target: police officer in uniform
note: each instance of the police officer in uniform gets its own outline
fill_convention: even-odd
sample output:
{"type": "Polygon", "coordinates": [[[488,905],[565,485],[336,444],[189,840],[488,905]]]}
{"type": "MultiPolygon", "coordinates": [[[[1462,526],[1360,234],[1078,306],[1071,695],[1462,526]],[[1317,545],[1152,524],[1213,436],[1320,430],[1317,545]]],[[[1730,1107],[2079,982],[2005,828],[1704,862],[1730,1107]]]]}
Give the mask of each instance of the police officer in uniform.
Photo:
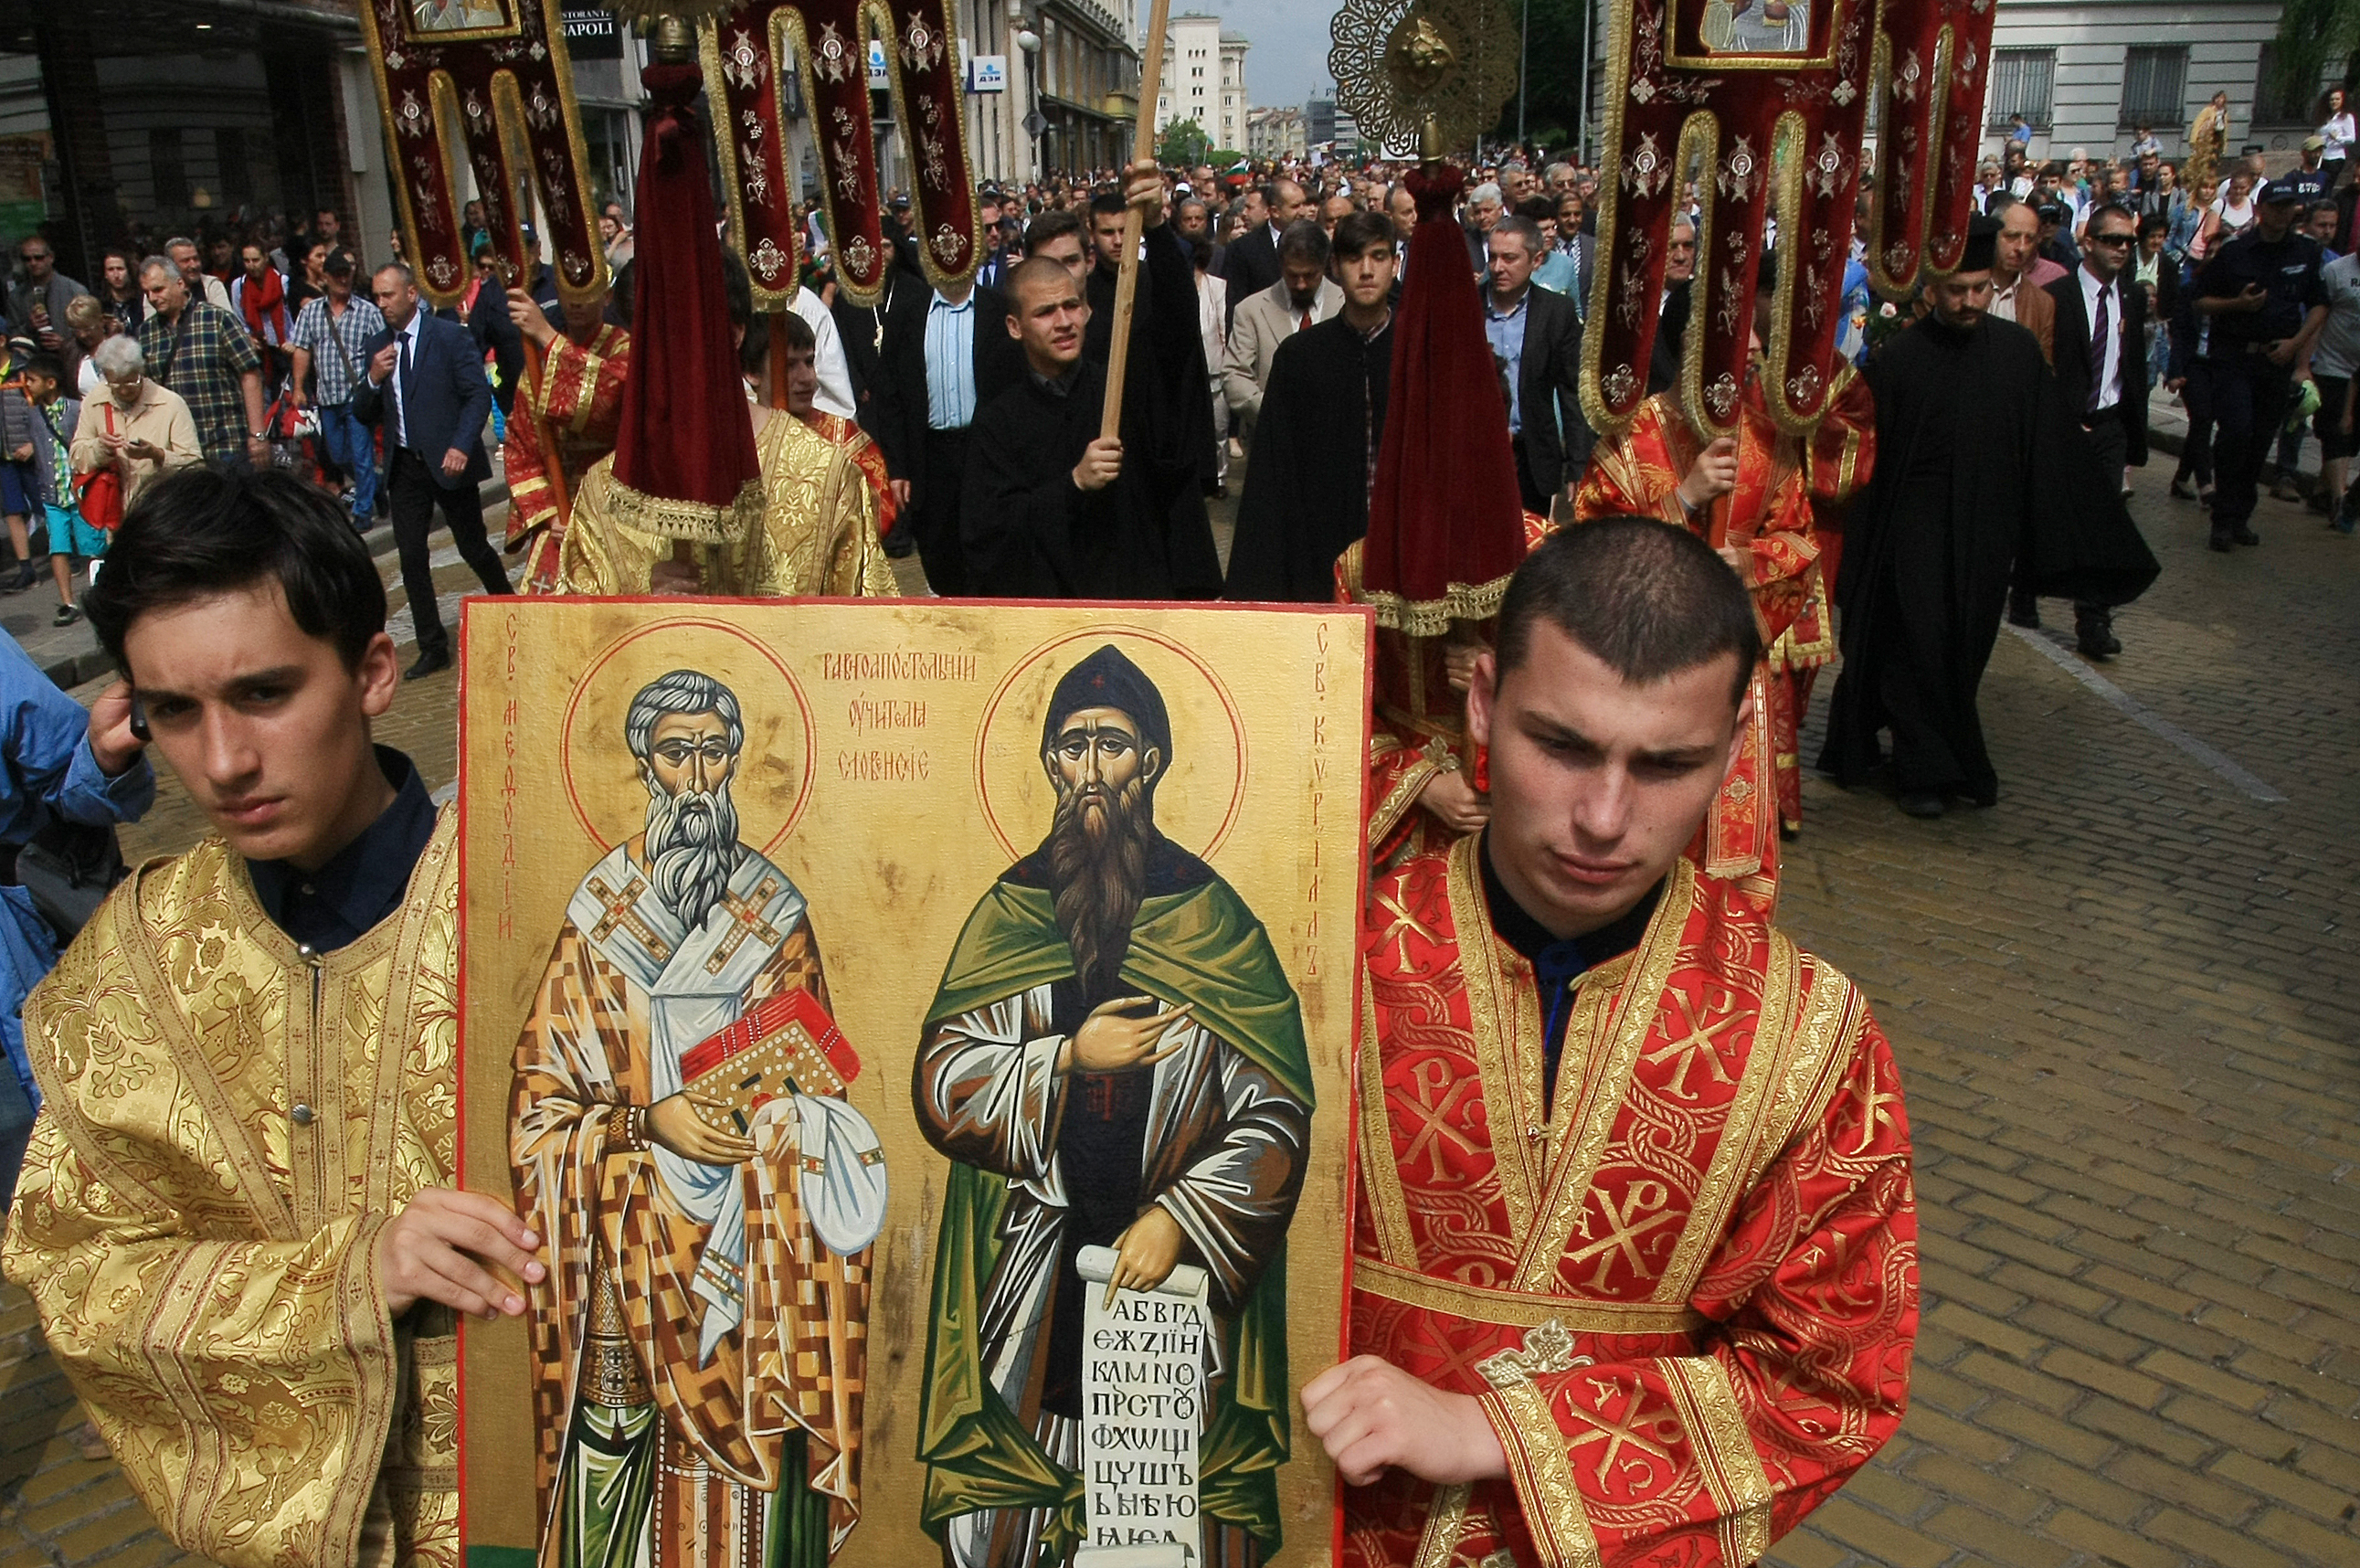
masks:
{"type": "Polygon", "coordinates": [[[2194,308],[2211,319],[2208,357],[2215,391],[2215,481],[2210,548],[2223,552],[2261,542],[2251,527],[2261,464],[2287,413],[2294,367],[2305,346],[2325,323],[2329,307],[2321,274],[2324,258],[2319,243],[2295,227],[2302,194],[2290,181],[2274,181],[2261,189],[2255,228],[2216,248],[2199,273],[2194,308]]]}

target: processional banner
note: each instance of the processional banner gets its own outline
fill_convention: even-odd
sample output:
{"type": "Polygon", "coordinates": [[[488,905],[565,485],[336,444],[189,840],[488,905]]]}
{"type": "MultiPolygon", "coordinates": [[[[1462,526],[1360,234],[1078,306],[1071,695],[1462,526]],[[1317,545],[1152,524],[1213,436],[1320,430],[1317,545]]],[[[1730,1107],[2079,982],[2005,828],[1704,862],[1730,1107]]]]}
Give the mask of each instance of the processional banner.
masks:
{"type": "Polygon", "coordinates": [[[797,72],[821,164],[818,195],[833,247],[837,285],[857,305],[877,304],[894,258],[885,241],[869,69],[870,42],[881,40],[897,124],[905,137],[912,203],[912,230],[926,274],[937,285],[971,275],[978,260],[973,188],[964,130],[962,66],[947,0],[894,0],[886,7],[863,0],[748,0],[700,27],[700,46],[707,90],[715,97],[715,143],[727,196],[734,242],[748,270],[758,310],[773,311],[791,305],[800,285],[801,204],[787,139],[789,72],[797,72]]]}
{"type": "Polygon", "coordinates": [[[1583,404],[1591,424],[1603,433],[1625,429],[1647,394],[1647,373],[1664,301],[1670,226],[1693,192],[1701,213],[1678,395],[1691,423],[1709,436],[1733,433],[1751,356],[1757,280],[1774,225],[1779,257],[1762,392],[1771,415],[1787,431],[1806,433],[1829,411],[1871,95],[1881,104],[1870,265],[1875,287],[1896,296],[1955,266],[1965,242],[1995,0],[1618,0],[1612,10],[1598,231],[1606,255],[1595,271],[1584,346],[1583,404]]]}
{"type": "Polygon", "coordinates": [[[461,1330],[461,1520],[469,1568],[589,1563],[1006,1568],[1197,1568],[1209,1562],[1329,1563],[1338,1549],[1336,1475],[1300,1419],[1299,1388],[1342,1355],[1349,1253],[1349,1142],[1371,623],[1360,610],[559,600],[470,601],[463,628],[462,1180],[514,1203],[541,1236],[548,1274],[524,1316],[461,1330]]]}
{"type": "Polygon", "coordinates": [[[363,0],[358,10],[376,76],[408,258],[429,302],[439,309],[458,303],[475,273],[465,247],[457,168],[461,159],[469,164],[492,242],[510,283],[530,277],[522,228],[537,198],[544,215],[560,298],[570,307],[603,295],[610,281],[586,172],[585,148],[558,0],[363,0]]]}

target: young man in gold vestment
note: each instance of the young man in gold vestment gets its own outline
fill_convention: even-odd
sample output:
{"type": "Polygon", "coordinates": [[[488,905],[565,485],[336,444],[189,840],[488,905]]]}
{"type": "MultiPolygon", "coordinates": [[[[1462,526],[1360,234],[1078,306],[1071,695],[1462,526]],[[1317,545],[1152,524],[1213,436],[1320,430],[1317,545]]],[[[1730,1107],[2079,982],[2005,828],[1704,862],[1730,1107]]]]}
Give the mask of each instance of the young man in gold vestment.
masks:
{"type": "Polygon", "coordinates": [[[526,1302],[485,1266],[539,1282],[538,1239],[504,1202],[448,1189],[455,1154],[456,809],[436,810],[410,760],[369,738],[400,682],[382,587],[367,553],[332,499],[286,476],[188,469],[149,487],[124,521],[88,613],[144,710],[144,725],[213,829],[193,850],[144,866],[116,891],[25,1008],[27,1043],[45,1097],[0,1262],[37,1300],[48,1343],[144,1503],[180,1546],[232,1568],[456,1563],[455,1312],[520,1315],[526,1302]]]}
{"type": "Polygon", "coordinates": [[[1366,921],[1350,1358],[1304,1387],[1306,1421],[1344,1477],[1344,1568],[1590,1568],[1750,1564],[1866,1462],[1900,1424],[1918,1310],[1907,1121],[1892,1053],[1852,982],[1779,933],[1739,887],[1685,859],[1738,746],[1761,639],[1749,593],[1711,548],[1682,528],[1625,516],[1568,530],[1543,543],[1515,573],[1469,690],[1467,735],[1488,751],[1490,817],[1481,831],[1404,862],[1372,883],[1366,921]]]}
{"type": "MultiPolygon", "coordinates": [[[[893,597],[900,592],[883,548],[866,475],[854,452],[792,414],[749,400],[745,404],[760,466],[761,514],[739,520],[738,536],[726,545],[696,547],[699,565],[676,560],[674,544],[651,517],[641,515],[643,499],[618,482],[611,455],[592,466],[575,497],[573,518],[561,546],[555,593],[585,595],[702,595],[757,597],[893,597]]],[[[750,293],[742,268],[726,269],[731,331],[740,351],[754,323],[750,293]]]]}

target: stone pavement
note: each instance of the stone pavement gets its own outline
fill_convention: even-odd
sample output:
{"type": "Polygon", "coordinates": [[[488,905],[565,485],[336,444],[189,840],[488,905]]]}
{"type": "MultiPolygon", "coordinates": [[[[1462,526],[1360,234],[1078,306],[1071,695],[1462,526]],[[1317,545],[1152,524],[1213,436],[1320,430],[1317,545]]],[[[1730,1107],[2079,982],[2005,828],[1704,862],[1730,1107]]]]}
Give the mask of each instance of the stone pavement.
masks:
{"type": "MultiPolygon", "coordinates": [[[[1915,823],[1872,790],[1847,794],[1807,774],[1806,829],[1788,855],[1783,920],[1794,935],[1858,978],[1895,1041],[1916,1133],[1927,1309],[1907,1421],[1876,1463],[1774,1550],[1780,1568],[2178,1568],[2360,1564],[2360,1203],[2346,1179],[2360,1162],[2360,954],[2343,905],[2360,869],[2347,782],[2360,757],[2360,549],[2297,508],[2262,501],[2263,547],[2218,557],[2205,551],[2203,513],[2164,496],[2168,459],[2142,473],[2135,510],[2166,566],[2157,588],[2117,619],[2126,653],[2095,670],[2046,636],[2003,635],[1984,686],[1983,711],[2003,783],[1997,807],[1915,823]]],[[[58,1433],[75,1418],[20,1292],[0,1288],[0,1566],[184,1563],[153,1530],[111,1465],[82,1461],[58,1433]]],[[[452,676],[405,688],[382,732],[438,784],[453,769],[452,676]]],[[[198,830],[189,807],[170,790],[132,847],[176,849],[198,830]]]]}

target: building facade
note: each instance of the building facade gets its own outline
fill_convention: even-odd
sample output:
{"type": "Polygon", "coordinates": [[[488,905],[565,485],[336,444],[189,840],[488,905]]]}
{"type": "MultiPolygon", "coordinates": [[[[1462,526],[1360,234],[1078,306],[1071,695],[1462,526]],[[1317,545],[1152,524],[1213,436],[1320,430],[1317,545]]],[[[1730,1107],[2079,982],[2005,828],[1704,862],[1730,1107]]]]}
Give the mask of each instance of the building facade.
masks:
{"type": "Polygon", "coordinates": [[[1269,106],[1251,110],[1247,116],[1247,142],[1243,150],[1251,158],[1260,160],[1300,159],[1307,154],[1307,144],[1303,111],[1294,106],[1269,106]]]}
{"type": "Polygon", "coordinates": [[[1250,101],[1245,82],[1245,60],[1250,41],[1223,28],[1220,17],[1192,12],[1170,17],[1155,120],[1157,130],[1176,120],[1195,120],[1217,149],[1247,151],[1250,101]]]}
{"type": "Polygon", "coordinates": [[[1338,101],[1332,93],[1313,95],[1304,105],[1305,137],[1309,149],[1321,149],[1349,159],[1359,155],[1360,138],[1356,119],[1338,101]]]}
{"type": "Polygon", "coordinates": [[[2196,4],[2159,7],[2135,0],[2000,0],[1983,120],[1990,147],[1996,151],[2009,130],[2011,113],[2023,112],[2033,131],[2033,157],[2064,159],[2079,148],[2092,157],[2124,157],[2141,125],[2151,127],[2169,159],[2185,153],[2187,133],[2198,111],[2219,91],[2230,94],[2229,149],[2257,148],[2285,163],[2315,125],[2319,83],[2289,94],[2278,90],[2275,38],[2282,8],[2277,0],[2200,0],[2196,4]]]}

